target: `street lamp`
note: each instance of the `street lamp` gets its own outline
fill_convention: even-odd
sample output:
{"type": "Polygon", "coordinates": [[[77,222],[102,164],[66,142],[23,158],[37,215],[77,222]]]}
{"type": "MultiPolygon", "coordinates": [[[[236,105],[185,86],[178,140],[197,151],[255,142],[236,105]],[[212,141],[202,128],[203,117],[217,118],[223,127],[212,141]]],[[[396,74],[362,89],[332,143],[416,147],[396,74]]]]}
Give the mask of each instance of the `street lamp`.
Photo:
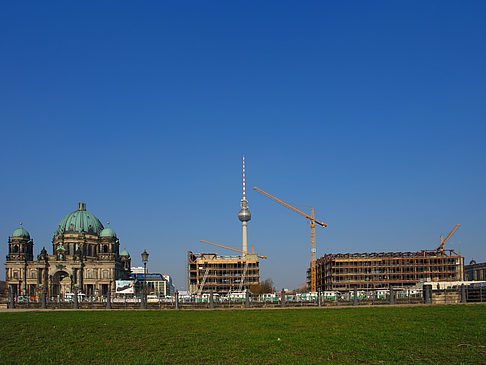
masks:
{"type": "Polygon", "coordinates": [[[78,284],[76,283],[72,286],[74,286],[74,309],[78,309],[79,308],[78,297],[78,284]]]}
{"type": "Polygon", "coordinates": [[[141,255],[142,257],[142,261],[144,264],[144,274],[143,289],[142,308],[145,309],[147,308],[147,298],[146,283],[147,267],[147,263],[149,255],[146,251],[145,249],[144,251],[141,255]]]}

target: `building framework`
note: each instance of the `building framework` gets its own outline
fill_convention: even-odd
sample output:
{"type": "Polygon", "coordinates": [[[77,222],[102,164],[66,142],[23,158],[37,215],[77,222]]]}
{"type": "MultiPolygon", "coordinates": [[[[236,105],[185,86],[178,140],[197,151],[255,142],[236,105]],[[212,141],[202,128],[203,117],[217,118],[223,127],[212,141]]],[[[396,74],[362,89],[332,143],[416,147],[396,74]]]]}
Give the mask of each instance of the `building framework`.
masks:
{"type": "MultiPolygon", "coordinates": [[[[327,254],[317,260],[317,290],[324,291],[349,291],[357,287],[358,290],[367,290],[386,289],[397,286],[401,287],[414,285],[420,282],[431,281],[459,281],[464,279],[464,258],[451,250],[444,250],[440,253],[436,250],[423,250],[419,252],[396,252],[327,254]]],[[[307,289],[310,284],[310,267],[307,271],[307,289]]]]}
{"type": "Polygon", "coordinates": [[[260,282],[260,275],[259,260],[257,255],[249,253],[243,256],[221,256],[214,253],[194,253],[188,250],[187,257],[188,279],[188,289],[190,294],[195,294],[199,295],[212,292],[223,295],[235,292],[240,292],[260,282]]]}

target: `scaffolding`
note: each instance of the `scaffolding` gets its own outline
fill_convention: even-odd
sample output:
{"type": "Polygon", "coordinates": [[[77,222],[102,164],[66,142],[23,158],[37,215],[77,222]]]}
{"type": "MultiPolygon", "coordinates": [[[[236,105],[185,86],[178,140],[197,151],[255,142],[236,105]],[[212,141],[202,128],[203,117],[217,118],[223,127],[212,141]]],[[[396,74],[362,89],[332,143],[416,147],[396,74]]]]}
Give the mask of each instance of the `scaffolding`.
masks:
{"type": "MultiPolygon", "coordinates": [[[[435,281],[459,281],[464,279],[464,259],[452,250],[445,250],[439,254],[436,250],[423,250],[419,252],[397,252],[363,253],[327,254],[317,260],[317,290],[324,291],[349,291],[357,287],[358,290],[368,290],[387,289],[393,286],[403,287],[412,286],[420,282],[435,281]]],[[[309,288],[311,274],[310,267],[307,271],[307,287],[309,288]]]]}
{"type": "Polygon", "coordinates": [[[244,256],[221,256],[214,253],[194,253],[188,250],[187,255],[187,263],[188,289],[190,294],[195,294],[199,295],[212,292],[222,295],[236,292],[240,292],[250,287],[259,283],[260,277],[259,258],[254,254],[248,254],[244,256]]]}

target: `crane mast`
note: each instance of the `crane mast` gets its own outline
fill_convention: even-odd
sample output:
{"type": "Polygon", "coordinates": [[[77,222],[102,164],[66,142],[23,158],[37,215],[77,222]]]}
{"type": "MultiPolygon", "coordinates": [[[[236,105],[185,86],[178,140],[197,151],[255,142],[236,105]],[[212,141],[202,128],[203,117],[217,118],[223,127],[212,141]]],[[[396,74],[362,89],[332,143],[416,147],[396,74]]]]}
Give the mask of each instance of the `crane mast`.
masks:
{"type": "Polygon", "coordinates": [[[311,231],[311,291],[316,293],[317,289],[317,280],[316,257],[316,233],[315,228],[317,224],[324,228],[328,225],[315,219],[314,207],[312,207],[310,215],[294,207],[288,203],[268,193],[257,187],[255,187],[252,189],[258,192],[272,200],[306,218],[310,221],[311,231]]]}
{"type": "MultiPolygon", "coordinates": [[[[311,230],[311,292],[316,292],[317,290],[317,285],[316,252],[316,240],[315,223],[312,219],[310,222],[311,230]]],[[[313,206],[311,210],[312,218],[314,218],[314,208],[313,206]]]]}

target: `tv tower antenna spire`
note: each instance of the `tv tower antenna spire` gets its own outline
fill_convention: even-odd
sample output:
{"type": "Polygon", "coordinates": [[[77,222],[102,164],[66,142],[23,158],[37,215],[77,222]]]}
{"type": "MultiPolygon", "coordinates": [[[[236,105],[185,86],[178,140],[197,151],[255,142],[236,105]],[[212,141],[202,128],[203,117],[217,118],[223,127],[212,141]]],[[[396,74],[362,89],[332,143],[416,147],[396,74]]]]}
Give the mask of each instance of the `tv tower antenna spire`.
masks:
{"type": "Polygon", "coordinates": [[[243,176],[242,174],[243,178],[243,200],[246,200],[246,193],[245,176],[245,157],[243,154],[243,176]]]}
{"type": "MultiPolygon", "coordinates": [[[[247,233],[247,223],[251,218],[251,214],[248,208],[248,202],[246,199],[246,183],[245,178],[246,180],[245,171],[245,157],[243,154],[243,198],[241,201],[241,209],[237,216],[242,223],[242,251],[244,252],[248,252],[247,233]]],[[[242,254],[246,257],[246,253],[242,254]]]]}

